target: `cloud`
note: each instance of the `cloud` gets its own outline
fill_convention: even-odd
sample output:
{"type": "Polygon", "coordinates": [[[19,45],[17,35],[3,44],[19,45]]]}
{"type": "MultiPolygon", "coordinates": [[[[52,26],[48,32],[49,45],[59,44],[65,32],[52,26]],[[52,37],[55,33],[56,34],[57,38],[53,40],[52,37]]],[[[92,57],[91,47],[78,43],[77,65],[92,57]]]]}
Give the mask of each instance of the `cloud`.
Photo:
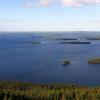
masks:
{"type": "Polygon", "coordinates": [[[53,2],[54,4],[54,0],[40,0],[37,5],[38,6],[42,6],[46,7],[52,4],[53,2]]]}
{"type": "Polygon", "coordinates": [[[24,5],[24,7],[28,8],[32,8],[36,5],[35,4],[34,2],[26,2],[24,5]]]}
{"type": "Polygon", "coordinates": [[[60,0],[39,0],[37,1],[32,1],[34,2],[30,1],[26,2],[24,5],[24,7],[28,8],[39,7],[47,7],[53,4],[58,1],[60,0]]]}
{"type": "Polygon", "coordinates": [[[80,6],[91,6],[100,5],[100,0],[61,0],[62,4],[65,6],[79,7],[80,6]]]}
{"type": "Polygon", "coordinates": [[[31,2],[33,1],[25,3],[24,7],[25,6],[27,8],[40,7],[47,7],[53,4],[59,3],[63,6],[69,7],[67,6],[71,7],[69,6],[74,7],[88,6],[95,6],[100,5],[100,0],[37,0],[39,1],[35,1],[31,2]]]}

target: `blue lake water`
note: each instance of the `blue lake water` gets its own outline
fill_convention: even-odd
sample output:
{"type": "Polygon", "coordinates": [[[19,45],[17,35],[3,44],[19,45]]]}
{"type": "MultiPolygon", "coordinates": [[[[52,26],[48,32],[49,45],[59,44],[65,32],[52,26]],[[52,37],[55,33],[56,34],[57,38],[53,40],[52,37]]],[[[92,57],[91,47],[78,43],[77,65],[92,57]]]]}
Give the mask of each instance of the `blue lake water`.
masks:
{"type": "Polygon", "coordinates": [[[100,65],[90,65],[86,62],[91,58],[100,57],[100,40],[87,40],[92,42],[92,44],[59,44],[58,42],[62,41],[60,40],[53,40],[52,38],[79,38],[79,39],[88,36],[100,36],[100,34],[92,33],[73,33],[75,32],[69,33],[71,32],[63,33],[36,33],[32,32],[34,33],[0,33],[0,81],[12,81],[10,80],[19,81],[37,82],[41,83],[45,82],[46,83],[56,82],[63,83],[72,84],[91,85],[100,85],[100,65]],[[70,60],[71,64],[66,66],[62,65],[63,60],[67,60],[66,59],[70,60]],[[42,42],[42,44],[32,44],[33,41],[42,42]]]}

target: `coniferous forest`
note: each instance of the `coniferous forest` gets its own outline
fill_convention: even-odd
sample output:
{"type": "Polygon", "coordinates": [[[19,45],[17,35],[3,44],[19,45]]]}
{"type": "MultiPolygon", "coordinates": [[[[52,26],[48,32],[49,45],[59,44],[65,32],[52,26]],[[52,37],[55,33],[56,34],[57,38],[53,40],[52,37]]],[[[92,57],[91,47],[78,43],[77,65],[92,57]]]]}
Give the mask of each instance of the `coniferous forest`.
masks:
{"type": "Polygon", "coordinates": [[[100,87],[87,87],[81,86],[69,85],[54,83],[56,84],[37,84],[21,82],[0,82],[0,100],[100,100],[100,87]]]}

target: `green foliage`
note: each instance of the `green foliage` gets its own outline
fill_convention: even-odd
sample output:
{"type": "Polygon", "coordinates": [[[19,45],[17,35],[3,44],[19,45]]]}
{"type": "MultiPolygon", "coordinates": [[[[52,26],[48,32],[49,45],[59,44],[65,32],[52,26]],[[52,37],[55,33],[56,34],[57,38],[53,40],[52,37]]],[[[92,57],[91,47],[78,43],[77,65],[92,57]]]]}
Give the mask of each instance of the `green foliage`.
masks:
{"type": "Polygon", "coordinates": [[[70,85],[68,86],[69,85],[59,84],[35,84],[31,83],[17,82],[0,82],[0,100],[100,100],[100,88],[98,87],[95,88],[91,87],[91,88],[79,86],[70,85]]]}

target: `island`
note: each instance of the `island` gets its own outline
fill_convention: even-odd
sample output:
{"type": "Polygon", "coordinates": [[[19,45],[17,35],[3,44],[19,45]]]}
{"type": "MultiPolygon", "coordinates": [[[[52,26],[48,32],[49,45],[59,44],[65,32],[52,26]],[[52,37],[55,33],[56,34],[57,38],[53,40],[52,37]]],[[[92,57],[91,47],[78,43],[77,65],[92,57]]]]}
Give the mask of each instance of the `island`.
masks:
{"type": "Polygon", "coordinates": [[[65,59],[62,63],[62,65],[69,65],[70,63],[70,61],[66,60],[65,59]]]}
{"type": "Polygon", "coordinates": [[[70,42],[58,42],[61,44],[91,44],[91,42],[86,42],[76,41],[72,41],[70,42]]]}
{"type": "Polygon", "coordinates": [[[88,64],[100,64],[100,58],[94,58],[96,59],[92,59],[88,61],[88,64]]]}
{"type": "Polygon", "coordinates": [[[35,41],[30,42],[33,44],[43,44],[41,42],[35,41]]]}
{"type": "Polygon", "coordinates": [[[50,39],[57,40],[79,40],[76,38],[52,38],[50,39]]]}
{"type": "Polygon", "coordinates": [[[100,36],[96,37],[85,37],[86,40],[100,40],[100,36]]]}

